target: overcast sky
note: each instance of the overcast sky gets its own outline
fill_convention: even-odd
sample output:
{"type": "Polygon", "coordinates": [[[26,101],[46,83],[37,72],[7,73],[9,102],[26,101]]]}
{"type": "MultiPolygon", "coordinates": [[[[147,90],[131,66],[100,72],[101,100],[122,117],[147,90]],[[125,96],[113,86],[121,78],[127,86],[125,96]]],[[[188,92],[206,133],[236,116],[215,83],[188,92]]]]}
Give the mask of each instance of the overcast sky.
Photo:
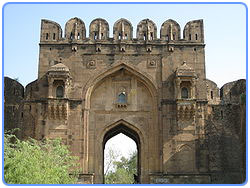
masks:
{"type": "Polygon", "coordinates": [[[143,19],[148,18],[155,22],[157,26],[158,38],[159,36],[161,24],[168,19],[172,19],[176,21],[180,24],[182,30],[187,22],[193,20],[200,19],[204,19],[205,42],[206,74],[208,79],[212,80],[217,83],[219,87],[228,82],[239,79],[246,78],[246,10],[244,6],[240,4],[136,4],[69,4],[7,4],[4,8],[4,75],[13,78],[18,78],[23,85],[26,85],[37,78],[38,74],[39,43],[40,35],[40,27],[41,19],[47,19],[52,20],[60,24],[64,31],[66,21],[73,17],[80,17],[85,23],[88,37],[89,24],[92,20],[99,17],[106,19],[109,24],[110,32],[110,37],[112,37],[113,31],[113,25],[119,18],[126,18],[132,23],[135,37],[136,27],[139,22],[143,19]]]}

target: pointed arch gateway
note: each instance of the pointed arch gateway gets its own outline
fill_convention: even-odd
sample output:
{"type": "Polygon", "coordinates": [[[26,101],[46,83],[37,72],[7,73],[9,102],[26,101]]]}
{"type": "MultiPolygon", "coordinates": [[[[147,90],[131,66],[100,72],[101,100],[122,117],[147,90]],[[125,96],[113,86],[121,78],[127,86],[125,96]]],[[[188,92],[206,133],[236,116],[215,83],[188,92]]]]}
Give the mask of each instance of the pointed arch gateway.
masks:
{"type": "MultiPolygon", "coordinates": [[[[145,145],[140,143],[144,143],[143,133],[133,125],[129,123],[122,119],[108,126],[102,133],[100,137],[103,141],[103,151],[102,155],[103,157],[103,161],[102,170],[104,170],[104,152],[105,146],[108,140],[117,135],[121,133],[132,139],[136,144],[137,148],[137,157],[138,155],[137,164],[137,174],[138,178],[137,183],[140,183],[141,169],[141,162],[142,158],[141,153],[141,148],[145,145]]],[[[145,150],[143,147],[143,151],[145,150]]]]}
{"type": "Polygon", "coordinates": [[[131,65],[120,63],[113,67],[99,72],[90,80],[88,82],[85,88],[87,88],[83,93],[83,97],[85,101],[83,108],[84,113],[83,117],[84,127],[84,149],[83,167],[84,173],[94,174],[94,183],[104,183],[104,176],[103,172],[104,166],[103,162],[104,158],[103,155],[105,143],[112,137],[120,133],[122,133],[131,138],[136,142],[138,149],[138,172],[140,176],[140,183],[149,183],[149,172],[158,172],[160,169],[160,161],[155,159],[160,159],[159,142],[159,132],[157,100],[157,93],[156,84],[151,77],[131,65]],[[117,97],[122,92],[126,93],[126,104],[121,105],[117,105],[117,97]]]}

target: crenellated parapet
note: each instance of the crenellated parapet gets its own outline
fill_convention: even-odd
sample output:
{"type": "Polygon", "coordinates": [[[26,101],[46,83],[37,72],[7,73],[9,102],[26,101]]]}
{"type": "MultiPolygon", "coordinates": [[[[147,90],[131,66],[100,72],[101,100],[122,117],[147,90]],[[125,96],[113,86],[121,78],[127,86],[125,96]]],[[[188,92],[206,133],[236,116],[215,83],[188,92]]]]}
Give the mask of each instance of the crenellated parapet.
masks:
{"type": "Polygon", "coordinates": [[[86,38],[86,30],[84,22],[81,19],[77,18],[73,18],[71,19],[66,23],[65,28],[65,38],[71,40],[82,40],[86,38]]]}
{"type": "Polygon", "coordinates": [[[160,36],[161,40],[165,40],[170,41],[180,40],[181,38],[181,32],[179,24],[175,21],[170,19],[166,21],[162,24],[160,32],[160,36]]]}
{"type": "Polygon", "coordinates": [[[60,25],[55,22],[48,20],[42,19],[41,23],[41,27],[40,40],[41,42],[46,41],[58,41],[62,39],[62,30],[60,25]]]}
{"type": "Polygon", "coordinates": [[[157,28],[154,22],[148,19],[145,19],[141,21],[140,22],[137,26],[137,39],[142,40],[146,40],[151,41],[156,39],[157,37],[157,28]]]}
{"type": "Polygon", "coordinates": [[[113,34],[114,40],[132,40],[133,38],[133,28],[131,23],[127,20],[122,18],[115,22],[113,29],[113,34]]]}
{"type": "Polygon", "coordinates": [[[203,20],[196,20],[188,22],[185,26],[183,32],[183,37],[181,37],[181,32],[180,25],[175,21],[171,19],[167,20],[161,25],[160,32],[160,38],[157,38],[157,26],[152,20],[148,19],[144,19],[138,23],[135,38],[133,36],[133,27],[131,23],[127,20],[123,18],[116,21],[113,27],[113,34],[112,38],[109,34],[109,26],[108,22],[104,19],[100,18],[95,19],[90,23],[89,30],[89,37],[86,36],[86,28],[84,22],[80,19],[75,17],[70,19],[65,25],[64,38],[62,36],[62,30],[60,25],[55,22],[43,19],[41,25],[41,36],[40,40],[42,43],[51,42],[57,42],[61,41],[65,42],[69,42],[106,41],[136,41],[134,40],[157,42],[161,41],[168,42],[176,42],[178,41],[183,42],[200,43],[204,43],[204,37],[203,20]]]}
{"type": "Polygon", "coordinates": [[[183,35],[183,39],[188,41],[195,42],[199,42],[203,43],[204,41],[204,35],[203,20],[193,20],[195,21],[191,21],[186,24],[184,28],[183,35]]]}
{"type": "Polygon", "coordinates": [[[90,25],[89,30],[89,38],[92,40],[107,40],[109,37],[109,26],[107,21],[101,18],[96,18],[98,19],[93,20],[90,25]]]}

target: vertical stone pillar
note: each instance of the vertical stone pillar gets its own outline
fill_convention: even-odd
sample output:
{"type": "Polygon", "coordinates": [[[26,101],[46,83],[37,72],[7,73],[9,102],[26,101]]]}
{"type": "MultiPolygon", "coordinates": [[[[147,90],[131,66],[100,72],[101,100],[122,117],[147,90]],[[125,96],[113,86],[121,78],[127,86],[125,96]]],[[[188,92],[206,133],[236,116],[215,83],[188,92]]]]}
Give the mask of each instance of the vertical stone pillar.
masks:
{"type": "Polygon", "coordinates": [[[101,22],[99,22],[99,39],[98,37],[99,40],[102,39],[101,36],[101,22]]]}
{"type": "Polygon", "coordinates": [[[137,111],[137,81],[134,76],[131,81],[131,89],[130,94],[131,100],[132,110],[137,111]]]}
{"type": "Polygon", "coordinates": [[[64,91],[64,98],[68,98],[68,92],[69,86],[70,82],[69,84],[69,80],[67,77],[64,81],[65,86],[64,91]]]}
{"type": "Polygon", "coordinates": [[[176,85],[175,89],[176,91],[175,96],[176,94],[176,99],[181,99],[181,97],[180,86],[181,82],[180,78],[177,78],[176,81],[176,85]]]}
{"type": "Polygon", "coordinates": [[[53,83],[54,79],[50,77],[48,77],[48,86],[49,84],[48,93],[48,98],[53,98],[53,83]]]}
{"type": "Polygon", "coordinates": [[[123,20],[121,24],[122,24],[122,31],[121,36],[123,40],[125,37],[124,25],[123,20]]]}
{"type": "Polygon", "coordinates": [[[192,78],[191,85],[191,98],[193,99],[197,98],[194,96],[196,95],[195,91],[195,87],[196,83],[195,85],[195,80],[196,79],[192,78]]]}
{"type": "Polygon", "coordinates": [[[172,28],[172,24],[170,24],[170,37],[169,35],[171,41],[172,39],[173,41],[173,33],[172,28]]]}
{"type": "Polygon", "coordinates": [[[78,36],[77,27],[77,23],[74,23],[74,39],[79,39],[77,38],[78,36]]]}

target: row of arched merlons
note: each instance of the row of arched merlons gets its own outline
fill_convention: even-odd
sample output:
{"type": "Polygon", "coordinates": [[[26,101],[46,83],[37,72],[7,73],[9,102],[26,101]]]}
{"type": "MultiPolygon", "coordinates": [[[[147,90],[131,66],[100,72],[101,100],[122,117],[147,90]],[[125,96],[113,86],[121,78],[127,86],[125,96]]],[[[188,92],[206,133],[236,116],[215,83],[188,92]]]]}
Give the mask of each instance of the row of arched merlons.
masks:
{"type": "MultiPolygon", "coordinates": [[[[65,29],[65,38],[62,37],[62,30],[60,25],[55,22],[43,19],[41,25],[41,41],[58,41],[63,39],[70,40],[86,40],[86,28],[84,23],[81,19],[77,18],[73,18],[66,22],[65,29]]],[[[161,24],[160,35],[160,40],[169,41],[175,41],[182,40],[194,42],[204,42],[203,20],[196,20],[188,22],[185,26],[183,32],[183,37],[181,40],[181,30],[179,24],[175,21],[170,19],[161,24]]],[[[97,18],[90,23],[89,30],[89,40],[109,40],[109,25],[107,21],[101,18],[97,18]]],[[[155,23],[149,19],[141,20],[137,26],[136,40],[157,40],[157,28],[155,23]]],[[[127,20],[122,18],[115,22],[113,29],[113,40],[133,40],[133,28],[131,23],[127,20]]]]}

